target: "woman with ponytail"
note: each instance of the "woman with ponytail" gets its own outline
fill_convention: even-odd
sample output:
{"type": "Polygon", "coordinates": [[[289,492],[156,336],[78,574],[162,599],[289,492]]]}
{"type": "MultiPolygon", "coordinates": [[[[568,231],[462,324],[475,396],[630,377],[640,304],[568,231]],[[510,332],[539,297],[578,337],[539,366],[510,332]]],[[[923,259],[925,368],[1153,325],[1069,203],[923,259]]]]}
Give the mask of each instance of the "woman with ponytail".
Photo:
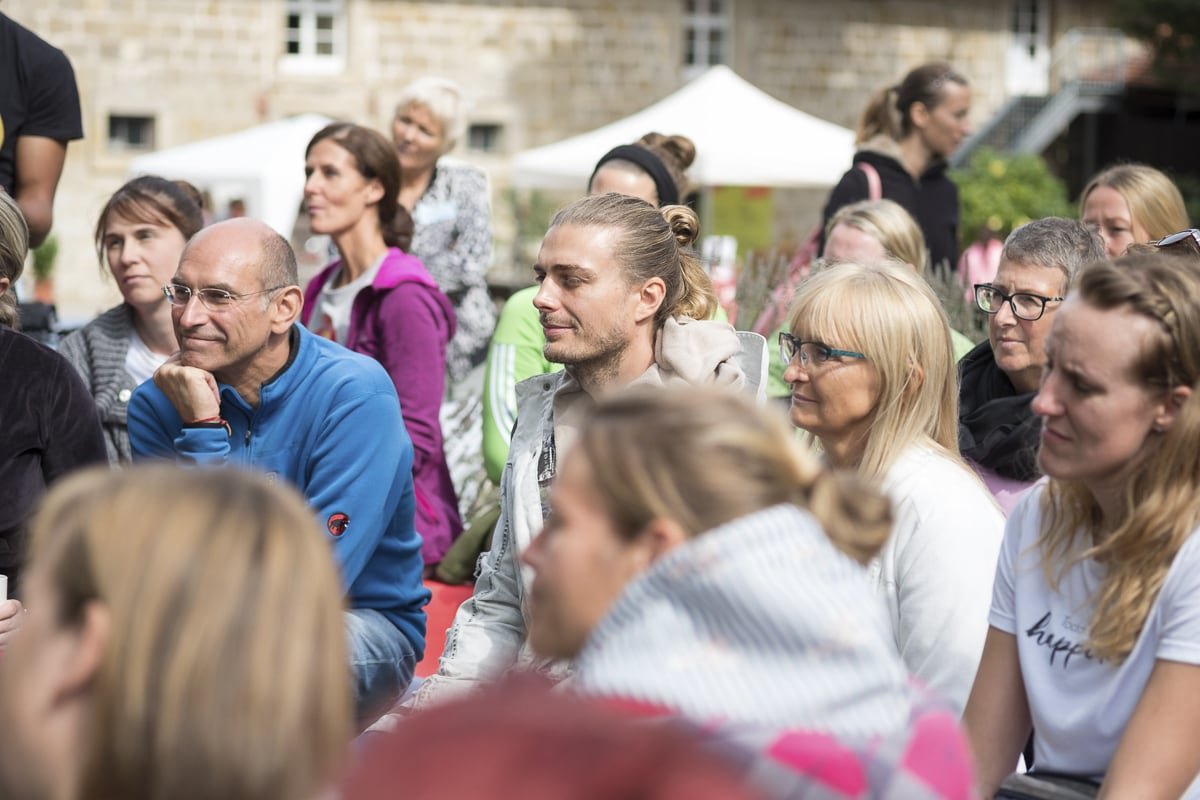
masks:
{"type": "Polygon", "coordinates": [[[1045,343],[1046,361],[1031,409],[1042,421],[1038,465],[1049,478],[1027,493],[1009,517],[995,581],[986,645],[964,718],[977,761],[982,796],[989,797],[1012,770],[1032,730],[1034,770],[1078,776],[1101,784],[1100,797],[1200,798],[1200,742],[1194,731],[1200,712],[1200,498],[1200,279],[1193,260],[1153,253],[1130,255],[1084,267],[1057,313],[1045,343]]]}
{"type": "Polygon", "coordinates": [[[517,559],[544,523],[544,502],[562,456],[569,452],[579,428],[600,399],[634,386],[669,387],[721,386],[738,390],[745,382],[736,358],[740,343],[730,324],[706,319],[717,304],[712,285],[691,248],[699,230],[696,214],[678,204],[661,209],[634,197],[612,193],[581,199],[554,214],[534,267],[540,287],[533,301],[545,336],[544,356],[565,366],[561,372],[525,381],[518,386],[516,425],[501,481],[501,508],[490,551],[480,558],[473,596],[461,605],[448,635],[438,674],[425,682],[416,698],[420,704],[475,688],[513,667],[540,663],[524,637],[529,578],[517,559]]]}
{"type": "Polygon", "coordinates": [[[318,274],[306,288],[302,321],[309,329],[379,361],[389,372],[399,396],[404,422],[414,446],[413,478],[416,497],[416,526],[423,539],[423,555],[428,566],[438,563],[462,528],[455,493],[445,458],[439,412],[444,393],[447,347],[455,329],[454,309],[420,260],[405,252],[412,239],[412,219],[397,200],[402,170],[392,145],[379,132],[351,123],[331,123],[316,134],[306,149],[305,205],[313,232],[329,235],[341,256],[318,274]]]}
{"type": "Polygon", "coordinates": [[[825,231],[833,215],[843,206],[860,201],[880,197],[898,202],[920,224],[934,269],[951,269],[958,259],[958,190],[946,175],[947,160],[967,135],[971,93],[966,79],[946,63],[929,63],[911,70],[898,85],[879,90],[869,101],[860,118],[856,134],[857,151],[852,166],[833,189],[824,210],[825,231]],[[871,182],[879,186],[873,195],[871,182]]]}
{"type": "Polygon", "coordinates": [[[894,644],[886,610],[863,571],[891,532],[891,508],[886,498],[851,475],[830,473],[802,451],[783,421],[758,409],[744,396],[709,388],[653,390],[632,390],[600,403],[587,419],[553,486],[545,527],[521,559],[536,572],[530,591],[529,638],[541,656],[575,659],[574,690],[660,715],[685,717],[760,763],[759,777],[780,773],[822,796],[867,795],[918,797],[966,796],[970,786],[967,750],[951,711],[934,708],[910,683],[894,644]]]}

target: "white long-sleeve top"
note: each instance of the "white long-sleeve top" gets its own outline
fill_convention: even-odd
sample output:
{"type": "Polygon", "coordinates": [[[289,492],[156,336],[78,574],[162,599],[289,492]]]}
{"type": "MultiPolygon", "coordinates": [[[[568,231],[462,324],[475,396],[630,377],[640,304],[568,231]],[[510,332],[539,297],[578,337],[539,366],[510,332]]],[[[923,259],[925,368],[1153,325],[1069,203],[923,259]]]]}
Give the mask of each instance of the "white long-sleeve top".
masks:
{"type": "Polygon", "coordinates": [[[869,573],[887,602],[898,651],[910,671],[943,696],[959,713],[964,708],[980,659],[987,628],[993,581],[1004,529],[1004,517],[992,496],[968,467],[925,445],[913,445],[887,470],[882,487],[893,503],[896,518],[892,534],[878,556],[869,564],[869,573]]]}

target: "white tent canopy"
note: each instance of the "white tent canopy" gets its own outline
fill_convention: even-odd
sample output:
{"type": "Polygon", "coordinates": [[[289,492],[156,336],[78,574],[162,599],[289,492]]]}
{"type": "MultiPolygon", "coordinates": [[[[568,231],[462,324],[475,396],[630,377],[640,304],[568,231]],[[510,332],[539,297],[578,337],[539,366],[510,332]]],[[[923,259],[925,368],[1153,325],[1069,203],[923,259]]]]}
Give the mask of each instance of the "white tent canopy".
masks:
{"type": "Polygon", "coordinates": [[[231,199],[241,199],[245,201],[247,215],[259,218],[285,237],[290,237],[303,196],[304,176],[304,152],[312,136],[332,120],[319,114],[304,114],[252,127],[239,132],[161,150],[135,158],[130,167],[130,175],[155,174],[171,179],[184,179],[209,192],[219,213],[231,199]]]}
{"type": "Polygon", "coordinates": [[[727,67],[718,64],[671,95],[635,114],[587,133],[516,154],[513,164],[513,179],[515,186],[582,190],[597,160],[612,147],[633,142],[649,131],[686,135],[696,144],[697,158],[689,173],[694,183],[705,186],[824,187],[835,184],[850,165],[854,149],[852,131],[798,110],[774,98],[743,79],[727,67]]]}

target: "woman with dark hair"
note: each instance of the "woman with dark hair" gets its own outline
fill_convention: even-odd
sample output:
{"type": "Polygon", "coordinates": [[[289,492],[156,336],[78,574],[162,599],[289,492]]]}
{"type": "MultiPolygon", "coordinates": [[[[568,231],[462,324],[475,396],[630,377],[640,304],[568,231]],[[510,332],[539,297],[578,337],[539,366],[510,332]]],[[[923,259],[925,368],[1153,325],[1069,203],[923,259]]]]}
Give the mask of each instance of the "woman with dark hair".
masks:
{"type": "Polygon", "coordinates": [[[958,190],[946,175],[947,160],[969,133],[968,120],[972,95],[966,79],[946,63],[929,63],[911,70],[899,84],[882,89],[871,98],[861,116],[856,133],[857,150],[852,165],[832,191],[824,209],[823,225],[827,227],[834,214],[845,205],[879,196],[898,202],[920,224],[934,269],[952,268],[958,259],[958,190]],[[881,193],[871,195],[870,181],[877,180],[881,193]]]}
{"type": "Polygon", "coordinates": [[[148,175],[129,180],[109,198],[99,216],[94,237],[101,263],[113,277],[122,296],[122,302],[65,338],[58,349],[82,376],[94,398],[104,427],[109,461],[126,464],[132,460],[126,424],[127,405],[134,389],[150,377],[178,347],[168,302],[162,290],[173,278],[186,242],[204,225],[199,192],[188,183],[148,175]]]}
{"type": "Polygon", "coordinates": [[[376,131],[349,123],[332,123],[315,134],[306,151],[305,205],[313,232],[330,235],[340,257],[319,273],[306,288],[302,321],[309,329],[379,361],[390,374],[400,400],[404,422],[414,446],[413,478],[416,497],[416,526],[423,539],[423,555],[427,565],[438,563],[462,528],[454,488],[445,459],[439,413],[445,386],[447,347],[455,328],[454,308],[419,259],[405,252],[412,236],[412,220],[397,200],[402,172],[392,145],[376,131]]]}

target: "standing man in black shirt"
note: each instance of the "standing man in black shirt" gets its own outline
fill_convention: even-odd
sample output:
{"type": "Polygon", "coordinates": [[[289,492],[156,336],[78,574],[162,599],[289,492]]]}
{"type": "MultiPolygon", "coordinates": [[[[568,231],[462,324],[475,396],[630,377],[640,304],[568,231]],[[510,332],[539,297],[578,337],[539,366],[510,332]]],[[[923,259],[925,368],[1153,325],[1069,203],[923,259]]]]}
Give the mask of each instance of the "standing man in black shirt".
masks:
{"type": "Polygon", "coordinates": [[[64,164],[68,142],[83,137],[79,95],[72,66],[64,53],[0,12],[0,186],[15,199],[28,225],[31,247],[41,244],[51,229],[54,197],[64,164]]]}

